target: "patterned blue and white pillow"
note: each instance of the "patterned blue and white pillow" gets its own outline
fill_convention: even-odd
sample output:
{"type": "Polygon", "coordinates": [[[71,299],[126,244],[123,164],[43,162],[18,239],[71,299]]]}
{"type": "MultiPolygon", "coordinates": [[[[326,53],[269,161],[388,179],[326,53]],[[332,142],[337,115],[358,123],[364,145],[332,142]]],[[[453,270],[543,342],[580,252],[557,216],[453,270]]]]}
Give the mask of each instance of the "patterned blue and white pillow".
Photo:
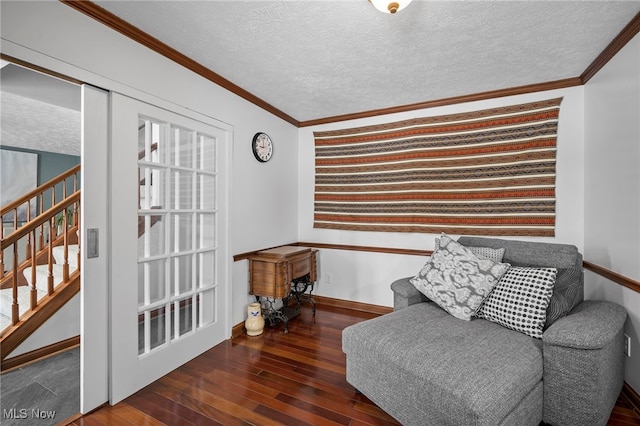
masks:
{"type": "Polygon", "coordinates": [[[486,298],[510,265],[506,263],[495,262],[489,259],[479,258],[469,249],[458,243],[445,234],[441,234],[440,240],[431,256],[417,275],[409,280],[417,289],[452,315],[459,319],[470,320],[472,315],[477,311],[485,297],[486,298]]]}
{"type": "Polygon", "coordinates": [[[552,295],[558,269],[552,268],[511,267],[501,279],[490,295],[485,299],[476,315],[479,318],[483,318],[509,328],[526,334],[532,337],[541,338],[546,319],[546,310],[552,295]]]}

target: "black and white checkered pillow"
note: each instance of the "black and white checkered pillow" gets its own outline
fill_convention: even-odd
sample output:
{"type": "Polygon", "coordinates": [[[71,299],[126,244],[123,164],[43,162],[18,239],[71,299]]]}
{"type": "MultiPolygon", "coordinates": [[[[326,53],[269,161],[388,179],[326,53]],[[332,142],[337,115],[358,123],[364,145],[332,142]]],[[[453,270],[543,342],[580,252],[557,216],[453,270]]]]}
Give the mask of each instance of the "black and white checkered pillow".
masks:
{"type": "Polygon", "coordinates": [[[511,267],[502,277],[491,293],[483,302],[476,314],[477,318],[483,318],[536,338],[541,338],[546,319],[546,310],[553,292],[557,272],[556,268],[541,268],[511,267]]]}

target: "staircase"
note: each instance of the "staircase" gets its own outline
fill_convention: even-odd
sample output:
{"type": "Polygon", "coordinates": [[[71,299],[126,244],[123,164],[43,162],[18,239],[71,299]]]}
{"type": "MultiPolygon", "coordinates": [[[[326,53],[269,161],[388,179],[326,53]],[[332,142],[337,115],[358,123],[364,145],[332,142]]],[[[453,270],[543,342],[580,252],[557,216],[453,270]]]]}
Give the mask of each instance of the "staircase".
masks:
{"type": "MultiPolygon", "coordinates": [[[[40,302],[48,293],[49,268],[47,264],[30,266],[22,271],[26,281],[30,282],[34,273],[37,293],[37,300],[40,302]]],[[[0,332],[12,324],[11,315],[11,307],[13,303],[13,292],[12,288],[0,289],[0,332]]],[[[63,245],[53,247],[53,251],[54,261],[51,272],[53,279],[54,291],[63,281],[64,247],[63,245]]],[[[29,311],[30,303],[30,286],[18,286],[19,317],[29,311]]],[[[68,257],[70,273],[78,269],[78,265],[77,258],[80,247],[76,244],[68,244],[69,257],[68,257]]]]}
{"type": "Polygon", "coordinates": [[[80,290],[80,252],[78,235],[80,212],[79,165],[78,165],[0,209],[1,226],[0,233],[0,358],[3,367],[8,355],[73,297],[80,290]]]}

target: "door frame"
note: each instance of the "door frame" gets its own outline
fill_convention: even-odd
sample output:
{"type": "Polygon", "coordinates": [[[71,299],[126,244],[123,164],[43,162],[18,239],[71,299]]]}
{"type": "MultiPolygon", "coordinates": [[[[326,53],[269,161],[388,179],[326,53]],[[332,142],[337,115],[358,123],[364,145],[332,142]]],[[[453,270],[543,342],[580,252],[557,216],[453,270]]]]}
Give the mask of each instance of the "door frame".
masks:
{"type": "Polygon", "coordinates": [[[108,163],[110,98],[109,92],[83,83],[81,87],[82,104],[81,109],[81,186],[82,190],[81,203],[80,241],[81,247],[80,334],[81,338],[80,353],[80,413],[86,413],[98,407],[108,400],[108,316],[109,252],[108,244],[109,228],[108,174],[110,167],[108,163]],[[98,229],[97,257],[87,258],[87,229],[98,229]]]}

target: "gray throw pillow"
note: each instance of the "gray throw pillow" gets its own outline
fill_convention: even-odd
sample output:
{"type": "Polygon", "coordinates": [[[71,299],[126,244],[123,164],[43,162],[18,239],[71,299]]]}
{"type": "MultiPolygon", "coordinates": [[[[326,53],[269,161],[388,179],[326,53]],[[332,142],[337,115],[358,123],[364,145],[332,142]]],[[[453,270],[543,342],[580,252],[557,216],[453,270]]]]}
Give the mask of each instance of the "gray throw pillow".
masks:
{"type": "MultiPolygon", "coordinates": [[[[499,263],[502,262],[506,249],[504,248],[498,248],[498,249],[487,247],[465,246],[474,254],[478,257],[492,260],[499,263]]],[[[439,245],[439,238],[435,238],[435,249],[437,249],[439,245]]]]}
{"type": "Polygon", "coordinates": [[[465,246],[468,248],[477,256],[481,258],[489,259],[495,262],[502,262],[505,252],[505,248],[501,248],[497,249],[486,247],[481,247],[465,246]]]}
{"type": "Polygon", "coordinates": [[[442,234],[436,248],[419,273],[409,281],[420,291],[452,315],[463,320],[470,320],[481,304],[498,282],[500,278],[508,269],[510,265],[506,263],[501,263],[477,257],[471,250],[458,243],[445,234],[442,234]]]}
{"type": "Polygon", "coordinates": [[[576,304],[576,298],[581,289],[582,282],[581,278],[582,270],[581,266],[568,268],[559,269],[557,274],[552,296],[548,305],[546,315],[546,322],[544,328],[545,330],[557,320],[567,315],[576,304]]]}

